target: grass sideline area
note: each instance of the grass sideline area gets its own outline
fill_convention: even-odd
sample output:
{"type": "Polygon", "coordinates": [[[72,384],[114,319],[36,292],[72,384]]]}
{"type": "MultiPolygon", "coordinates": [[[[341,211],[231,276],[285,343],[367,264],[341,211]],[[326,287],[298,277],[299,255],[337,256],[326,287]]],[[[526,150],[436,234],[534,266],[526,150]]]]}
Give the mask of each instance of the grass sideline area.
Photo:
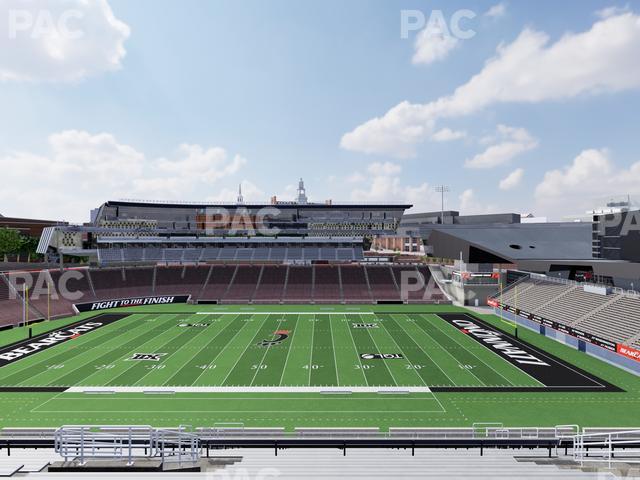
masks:
{"type": "MultiPolygon", "coordinates": [[[[258,306],[236,305],[164,305],[117,309],[107,313],[132,314],[102,328],[0,368],[0,384],[6,386],[128,386],[223,385],[243,387],[234,393],[127,393],[91,394],[79,392],[1,392],[0,426],[56,426],[64,424],[132,424],[213,426],[222,423],[242,423],[246,426],[317,427],[469,427],[475,422],[498,422],[508,426],[545,426],[562,425],[632,427],[640,424],[640,378],[521,327],[518,338],[625,390],[620,392],[591,392],[509,391],[508,386],[538,387],[542,384],[444,321],[438,314],[469,312],[465,309],[448,305],[382,305],[332,306],[316,305],[258,306]],[[303,392],[277,393],[256,392],[247,387],[276,386],[482,386],[505,387],[504,391],[480,392],[456,391],[399,394],[359,393],[336,395],[303,392]],[[401,353],[402,359],[359,359],[361,353],[401,353]],[[131,361],[133,353],[165,353],[156,361],[131,361]],[[374,323],[376,327],[354,328],[354,324],[374,323]],[[279,339],[287,336],[275,344],[257,345],[279,339]]],[[[34,324],[34,334],[62,327],[96,314],[86,314],[67,319],[34,324]]],[[[513,326],[492,315],[476,315],[494,328],[513,334],[513,326]]],[[[0,344],[5,345],[20,339],[20,329],[0,332],[0,344]]]]}

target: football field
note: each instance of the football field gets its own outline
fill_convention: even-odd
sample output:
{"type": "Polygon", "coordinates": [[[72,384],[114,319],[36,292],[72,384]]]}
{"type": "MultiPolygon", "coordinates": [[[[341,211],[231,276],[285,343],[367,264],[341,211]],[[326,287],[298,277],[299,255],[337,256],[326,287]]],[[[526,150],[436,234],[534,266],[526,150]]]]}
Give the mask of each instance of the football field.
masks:
{"type": "Polygon", "coordinates": [[[436,314],[318,313],[281,313],[197,312],[193,314],[134,314],[5,366],[1,369],[0,386],[39,387],[136,387],[236,387],[240,390],[253,391],[257,387],[447,387],[542,387],[542,383],[448,323],[436,314]]]}
{"type": "Polygon", "coordinates": [[[52,331],[40,324],[36,336],[0,348],[0,389],[3,402],[2,425],[52,425],[81,423],[177,425],[184,423],[202,426],[229,423],[263,426],[352,426],[467,425],[475,421],[537,422],[544,421],[545,412],[517,414],[521,406],[562,398],[568,405],[588,396],[593,407],[602,407],[594,399],[611,401],[613,395],[628,395],[613,378],[563,358],[566,347],[557,344],[550,350],[531,341],[532,332],[517,337],[498,321],[479,317],[456,307],[369,306],[351,312],[344,307],[227,307],[171,305],[166,308],[113,310],[70,320],[52,331]]]}

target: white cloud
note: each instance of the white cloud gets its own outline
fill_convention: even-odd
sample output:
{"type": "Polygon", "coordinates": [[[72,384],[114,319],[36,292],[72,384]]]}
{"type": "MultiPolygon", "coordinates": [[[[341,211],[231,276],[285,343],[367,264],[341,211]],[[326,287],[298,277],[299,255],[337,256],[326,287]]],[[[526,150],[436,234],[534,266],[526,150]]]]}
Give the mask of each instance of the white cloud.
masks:
{"type": "MultiPolygon", "coordinates": [[[[288,201],[293,201],[297,199],[297,191],[298,185],[292,183],[288,184],[276,194],[277,200],[288,201]]],[[[313,201],[313,199],[311,198],[308,200],[313,201]]]]}
{"type": "MultiPolygon", "coordinates": [[[[184,200],[189,196],[208,197],[214,182],[237,172],[246,162],[241,156],[229,158],[225,150],[217,147],[207,149],[196,145],[182,145],[171,158],[150,159],[133,147],[119,142],[115,137],[107,133],[93,134],[84,131],[68,130],[48,136],[48,150],[44,155],[25,151],[15,151],[0,155],[0,169],[3,173],[3,187],[0,191],[0,201],[5,215],[47,218],[74,221],[87,221],[89,210],[110,199],[125,198],[150,198],[184,200]]],[[[252,194],[249,186],[247,193],[252,194]]]]}
{"type": "Polygon", "coordinates": [[[640,63],[628,60],[640,57],[640,17],[632,13],[626,13],[597,20],[588,31],[577,33],[568,33],[552,44],[547,34],[526,28],[513,43],[500,45],[495,56],[487,61],[483,69],[451,94],[425,104],[415,104],[405,101],[392,108],[384,115],[367,121],[344,135],[341,140],[342,148],[359,152],[391,155],[399,158],[415,156],[416,145],[430,137],[438,119],[470,115],[493,104],[511,102],[531,103],[562,100],[582,95],[621,91],[640,87],[640,63]]]}
{"type": "Polygon", "coordinates": [[[546,172],[542,181],[537,186],[535,190],[535,197],[538,208],[543,209],[547,215],[556,217],[562,214],[582,214],[589,209],[603,205],[595,204],[601,199],[610,195],[630,194],[636,196],[640,195],[640,161],[632,164],[629,168],[618,168],[610,158],[610,152],[605,149],[588,149],[583,151],[567,166],[546,172]]]}
{"type": "Polygon", "coordinates": [[[484,16],[494,18],[498,18],[504,16],[506,13],[506,4],[503,2],[496,4],[489,8],[484,14],[484,16]]]}
{"type": "Polygon", "coordinates": [[[61,82],[76,82],[91,76],[120,69],[126,53],[124,43],[130,34],[130,27],[115,16],[106,0],[67,0],[63,2],[53,2],[46,0],[3,0],[0,5],[0,81],[61,82]]]}
{"type": "Polygon", "coordinates": [[[473,189],[465,189],[459,196],[460,211],[466,212],[471,209],[475,207],[475,194],[473,189]]]}
{"type": "Polygon", "coordinates": [[[596,16],[603,19],[629,12],[631,11],[628,4],[622,7],[614,6],[607,7],[597,11],[595,13],[596,16]]]}
{"type": "MultiPolygon", "coordinates": [[[[354,172],[347,177],[346,181],[349,183],[361,183],[365,181],[366,180],[366,176],[359,172],[354,172]]],[[[336,180],[335,178],[332,180],[336,180]]]]}
{"type": "Polygon", "coordinates": [[[451,130],[450,128],[443,128],[435,132],[431,137],[431,141],[442,142],[451,141],[461,139],[466,137],[466,132],[462,131],[451,130]]]}
{"type": "Polygon", "coordinates": [[[446,58],[452,50],[458,46],[459,40],[448,32],[446,25],[442,26],[435,22],[430,21],[428,25],[417,34],[414,45],[415,52],[412,58],[413,64],[429,64],[446,58]]]}
{"type": "Polygon", "coordinates": [[[524,171],[521,167],[512,172],[504,178],[499,182],[499,188],[502,190],[510,190],[519,186],[522,180],[524,175],[524,171]]]}
{"type": "Polygon", "coordinates": [[[373,176],[391,176],[399,174],[403,168],[400,165],[389,162],[376,162],[369,165],[367,171],[373,176]]]}
{"type": "Polygon", "coordinates": [[[383,163],[377,162],[369,165],[363,178],[364,186],[351,191],[351,200],[356,201],[371,202],[380,201],[396,203],[401,202],[406,202],[414,205],[414,210],[418,211],[433,210],[440,208],[440,197],[427,182],[416,185],[404,185],[399,176],[402,170],[400,165],[387,162],[383,163]]]}
{"type": "MultiPolygon", "coordinates": [[[[252,202],[263,202],[265,198],[265,192],[256,185],[247,179],[241,181],[243,199],[245,203],[252,202]]],[[[208,196],[203,199],[209,202],[236,202],[238,195],[238,187],[234,188],[229,188],[225,187],[220,189],[217,194],[208,196]]]]}
{"type": "Polygon", "coordinates": [[[465,166],[469,168],[491,168],[506,164],[519,155],[527,151],[534,149],[538,144],[537,140],[531,136],[527,130],[523,128],[519,128],[502,125],[498,125],[498,137],[500,140],[496,143],[487,147],[484,152],[478,154],[465,162],[465,166]]]}
{"type": "Polygon", "coordinates": [[[203,180],[209,182],[214,182],[219,179],[235,173],[246,163],[246,159],[237,154],[230,162],[227,157],[227,153],[224,148],[216,147],[205,149],[199,145],[183,144],[177,149],[180,156],[180,160],[174,160],[162,159],[158,161],[157,168],[167,174],[195,178],[199,177],[203,180]]]}
{"type": "Polygon", "coordinates": [[[459,210],[462,215],[466,215],[483,214],[494,213],[499,210],[493,205],[485,205],[479,202],[473,189],[470,188],[465,190],[458,196],[459,204],[459,210]]]}

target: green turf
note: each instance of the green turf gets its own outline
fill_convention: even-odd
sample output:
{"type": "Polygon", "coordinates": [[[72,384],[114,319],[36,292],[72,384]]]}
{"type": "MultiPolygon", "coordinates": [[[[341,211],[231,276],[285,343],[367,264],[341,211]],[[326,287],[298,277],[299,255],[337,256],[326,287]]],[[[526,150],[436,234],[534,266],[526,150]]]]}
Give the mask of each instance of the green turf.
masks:
{"type": "Polygon", "coordinates": [[[541,386],[538,382],[433,314],[413,313],[402,314],[308,313],[251,314],[223,312],[213,315],[159,313],[155,314],[134,314],[90,333],[5,366],[0,371],[0,386],[44,387],[49,386],[306,386],[505,386],[541,386]],[[400,353],[404,358],[386,360],[359,358],[362,353],[400,353]],[[278,344],[263,346],[260,342],[272,340],[275,331],[288,331],[290,337],[278,344]],[[134,353],[157,353],[162,355],[160,361],[132,361],[134,353]],[[377,328],[355,328],[359,324],[370,324],[377,328]]]}
{"type": "MultiPolygon", "coordinates": [[[[138,393],[95,395],[80,393],[0,393],[2,426],[51,426],[80,423],[177,425],[181,423],[203,426],[236,421],[255,426],[382,426],[468,426],[475,422],[499,422],[512,426],[544,426],[576,423],[583,426],[640,426],[640,378],[535,333],[519,329],[523,339],[626,390],[622,392],[568,393],[541,392],[525,393],[491,392],[412,393],[407,395],[381,395],[374,392],[335,396],[317,393],[255,393],[250,387],[269,386],[404,386],[541,386],[537,381],[438,317],[437,312],[465,311],[453,306],[214,306],[168,305],[116,310],[132,315],[87,334],[0,368],[0,386],[243,386],[242,393],[188,393],[157,395],[138,393]],[[401,353],[404,358],[391,360],[361,359],[359,353],[401,353]],[[133,353],[165,353],[159,362],[131,361],[133,353]],[[275,330],[289,330],[289,337],[280,344],[260,346],[260,341],[273,339],[275,330]],[[353,323],[376,323],[378,328],[353,328],[353,323]],[[208,323],[208,327],[180,327],[181,323],[208,323]]],[[[491,315],[481,317],[504,331],[514,328],[491,315]]],[[[0,344],[20,339],[14,331],[0,332],[0,344]]],[[[51,323],[49,327],[62,326],[64,322],[51,323]]]]}

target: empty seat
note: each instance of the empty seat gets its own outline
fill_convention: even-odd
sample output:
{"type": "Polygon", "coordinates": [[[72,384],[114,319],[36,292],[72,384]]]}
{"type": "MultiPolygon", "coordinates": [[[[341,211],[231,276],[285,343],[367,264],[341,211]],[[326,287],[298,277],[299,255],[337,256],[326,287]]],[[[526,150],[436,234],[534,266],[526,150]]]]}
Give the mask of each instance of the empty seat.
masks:
{"type": "Polygon", "coordinates": [[[183,253],[183,249],[177,248],[171,248],[169,249],[165,249],[164,252],[164,257],[165,261],[170,262],[181,262],[182,260],[183,253]]]}
{"type": "Polygon", "coordinates": [[[164,258],[164,254],[163,249],[159,248],[152,247],[150,248],[145,248],[144,255],[144,260],[149,261],[162,261],[164,258]]]}
{"type": "Polygon", "coordinates": [[[326,265],[316,265],[314,268],[315,283],[314,284],[314,293],[313,298],[316,303],[338,303],[342,302],[342,296],[340,286],[340,279],[338,267],[326,265]]]}
{"type": "Polygon", "coordinates": [[[313,261],[321,260],[320,259],[320,249],[316,247],[304,247],[303,250],[303,256],[304,260],[313,261]]]}
{"type": "Polygon", "coordinates": [[[235,259],[236,254],[237,250],[235,247],[223,247],[225,248],[221,248],[218,257],[219,260],[231,260],[235,259]]]}
{"type": "Polygon", "coordinates": [[[342,283],[342,288],[345,302],[350,303],[371,302],[372,298],[364,271],[364,267],[360,266],[342,266],[340,268],[342,283]]]}
{"type": "Polygon", "coordinates": [[[198,248],[193,248],[191,249],[184,249],[183,254],[183,261],[186,262],[196,262],[200,261],[204,249],[198,248]]]}
{"type": "Polygon", "coordinates": [[[350,261],[355,259],[353,249],[351,248],[339,248],[336,250],[336,254],[337,260],[342,261],[350,261]]]}
{"type": "Polygon", "coordinates": [[[287,260],[303,260],[303,249],[298,247],[294,247],[292,248],[288,248],[287,251],[287,260]]]}
{"type": "Polygon", "coordinates": [[[264,265],[262,274],[258,288],[256,290],[253,298],[254,302],[269,303],[278,303],[282,297],[286,276],[287,266],[274,266],[264,265]]]}
{"type": "Polygon", "coordinates": [[[206,300],[221,300],[227,290],[235,272],[237,266],[212,266],[207,285],[206,285],[200,298],[206,300]]]}
{"type": "Polygon", "coordinates": [[[284,247],[272,247],[274,248],[270,248],[270,254],[269,259],[273,261],[281,261],[285,260],[287,251],[288,250],[284,247]]]}
{"type": "Polygon", "coordinates": [[[202,253],[202,257],[201,257],[203,261],[210,261],[217,260],[221,249],[217,247],[208,247],[204,248],[202,253]]]}
{"type": "Polygon", "coordinates": [[[125,262],[132,262],[143,261],[144,248],[134,247],[132,248],[123,248],[123,257],[125,262]]]}
{"type": "Polygon", "coordinates": [[[253,259],[254,251],[254,249],[250,248],[238,248],[236,254],[236,259],[239,260],[249,261],[253,259]]]}
{"type": "Polygon", "coordinates": [[[368,266],[366,269],[373,298],[376,301],[400,300],[400,293],[395,284],[392,272],[390,266],[368,266]]]}
{"type": "Polygon", "coordinates": [[[235,276],[226,294],[223,298],[224,301],[241,302],[250,302],[256,289],[261,269],[261,267],[248,266],[244,265],[239,265],[237,269],[235,276]]]}
{"type": "Polygon", "coordinates": [[[290,302],[308,302],[312,297],[312,289],[313,285],[312,280],[312,269],[309,267],[304,267],[290,266],[289,270],[287,283],[283,300],[290,302]]]}

